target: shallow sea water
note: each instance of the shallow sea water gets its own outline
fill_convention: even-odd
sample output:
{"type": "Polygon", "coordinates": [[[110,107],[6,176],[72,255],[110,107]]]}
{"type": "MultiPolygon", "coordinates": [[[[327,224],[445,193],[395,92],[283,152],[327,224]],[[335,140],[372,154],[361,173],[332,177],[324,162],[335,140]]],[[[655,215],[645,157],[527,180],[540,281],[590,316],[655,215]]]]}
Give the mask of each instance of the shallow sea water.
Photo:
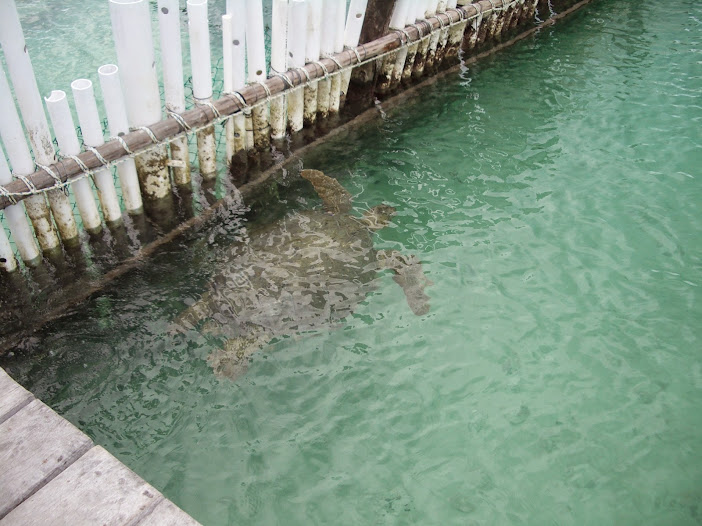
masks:
{"type": "MultiPolygon", "coordinates": [[[[213,345],[209,339],[166,334],[174,317],[200,295],[244,223],[233,209],[220,212],[217,225],[170,248],[88,304],[40,331],[27,344],[34,356],[2,363],[17,379],[204,524],[702,524],[702,160],[702,5],[692,0],[669,2],[611,0],[595,2],[558,24],[485,61],[439,80],[375,121],[330,140],[300,162],[334,176],[353,194],[356,212],[383,201],[398,208],[392,226],[374,234],[376,247],[418,255],[432,281],[430,314],[415,317],[389,273],[381,274],[378,287],[343,324],[272,342],[254,357],[246,375],[233,382],[216,378],[205,360],[213,345]]],[[[291,209],[318,206],[319,199],[292,175],[279,189],[291,209]]]]}

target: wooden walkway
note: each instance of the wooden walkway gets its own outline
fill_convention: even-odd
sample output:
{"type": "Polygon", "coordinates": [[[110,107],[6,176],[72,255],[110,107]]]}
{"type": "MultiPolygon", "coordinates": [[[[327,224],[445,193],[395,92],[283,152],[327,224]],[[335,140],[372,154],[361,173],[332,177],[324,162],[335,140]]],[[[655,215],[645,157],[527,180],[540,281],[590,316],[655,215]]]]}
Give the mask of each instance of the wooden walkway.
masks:
{"type": "Polygon", "coordinates": [[[0,526],[29,525],[140,525],[191,526],[199,524],[104,449],[93,444],[91,439],[32,395],[0,369],[0,526]]]}

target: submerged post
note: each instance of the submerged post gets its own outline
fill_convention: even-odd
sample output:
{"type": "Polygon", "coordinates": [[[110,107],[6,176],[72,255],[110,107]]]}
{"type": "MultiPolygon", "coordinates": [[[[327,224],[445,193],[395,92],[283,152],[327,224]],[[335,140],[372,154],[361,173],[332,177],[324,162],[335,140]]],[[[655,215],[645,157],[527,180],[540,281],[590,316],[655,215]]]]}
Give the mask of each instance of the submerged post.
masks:
{"type": "MultiPolygon", "coordinates": [[[[117,137],[129,132],[129,127],[125,104],[119,76],[119,68],[113,64],[102,65],[98,70],[105,109],[107,116],[110,136],[117,137]]],[[[126,158],[116,166],[120,181],[123,202],[127,212],[132,215],[143,213],[143,204],[135,162],[133,158],[126,158]]]]}
{"type": "MultiPolygon", "coordinates": [[[[77,156],[81,150],[71,112],[65,91],[55,90],[45,99],[60,151],[67,156],[77,156]]],[[[91,234],[98,234],[102,229],[101,219],[94,198],[92,189],[88,178],[84,177],[78,179],[71,183],[72,188],[82,220],[84,229],[91,234]]]]}
{"type": "MultiPolygon", "coordinates": [[[[187,0],[187,6],[193,89],[193,95],[195,103],[207,111],[208,106],[212,101],[213,90],[212,86],[210,44],[208,18],[208,0],[187,0]]],[[[208,180],[216,177],[216,146],[214,125],[210,125],[197,132],[197,146],[200,170],[203,179],[208,180]]]]}
{"type": "MultiPolygon", "coordinates": [[[[94,95],[92,81],[85,79],[77,79],[71,83],[72,92],[85,146],[94,148],[104,144],[101,123],[94,95]]],[[[94,178],[105,221],[108,225],[116,225],[123,221],[119,202],[110,168],[104,167],[94,171],[94,178]]]]}
{"type": "MultiPolygon", "coordinates": [[[[178,0],[158,0],[158,13],[161,55],[166,110],[179,114],[185,111],[184,87],[180,25],[180,10],[178,0]]],[[[173,178],[176,185],[181,186],[190,185],[191,177],[188,139],[185,135],[170,141],[171,166],[173,170],[173,178]]]]}
{"type": "MultiPolygon", "coordinates": [[[[150,13],[148,0],[109,0],[112,28],[129,123],[131,127],[144,127],[157,123],[161,118],[161,107],[158,81],[156,73],[150,13]]],[[[168,159],[165,145],[160,145],[137,156],[136,165],[144,196],[150,199],[160,199],[169,195],[171,187],[167,166],[168,159]]]]}
{"type": "MultiPolygon", "coordinates": [[[[54,163],[56,159],[47,119],[44,110],[16,8],[14,0],[2,0],[0,4],[0,43],[3,49],[8,69],[15,91],[24,123],[33,149],[36,163],[47,166],[54,163]]],[[[52,212],[62,240],[68,245],[78,244],[78,233],[70,202],[66,193],[61,189],[55,189],[47,192],[52,212]]],[[[49,251],[58,248],[58,239],[48,231],[39,238],[48,244],[42,248],[49,251]]],[[[23,173],[15,171],[16,175],[23,173]]]]}

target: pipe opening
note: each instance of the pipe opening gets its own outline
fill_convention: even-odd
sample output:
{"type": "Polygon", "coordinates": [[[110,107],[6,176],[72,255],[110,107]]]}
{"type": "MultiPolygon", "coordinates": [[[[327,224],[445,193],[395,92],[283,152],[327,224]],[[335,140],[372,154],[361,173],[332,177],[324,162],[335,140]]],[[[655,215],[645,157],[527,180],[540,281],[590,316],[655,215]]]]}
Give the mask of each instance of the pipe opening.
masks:
{"type": "Polygon", "coordinates": [[[71,88],[75,90],[83,90],[90,89],[92,86],[92,81],[91,81],[87,79],[77,79],[71,83],[71,88]]]}

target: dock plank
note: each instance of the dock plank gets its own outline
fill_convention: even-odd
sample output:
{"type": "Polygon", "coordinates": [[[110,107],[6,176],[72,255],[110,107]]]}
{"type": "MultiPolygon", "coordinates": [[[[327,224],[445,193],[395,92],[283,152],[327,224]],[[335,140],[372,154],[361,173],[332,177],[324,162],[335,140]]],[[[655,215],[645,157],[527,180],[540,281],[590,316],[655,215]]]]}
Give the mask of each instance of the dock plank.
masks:
{"type": "Polygon", "coordinates": [[[17,383],[2,369],[0,369],[0,424],[5,421],[30,402],[33,398],[32,394],[17,383]]]}
{"type": "Polygon", "coordinates": [[[79,457],[89,450],[92,444],[90,439],[69,422],[58,415],[40,401],[35,399],[23,407],[0,425],[0,496],[0,519],[56,476],[79,457]]]}
{"type": "Polygon", "coordinates": [[[1,526],[39,525],[72,526],[83,524],[115,525],[138,524],[141,519],[146,517],[164,498],[158,491],[125,466],[100,446],[95,446],[50,482],[21,504],[0,521],[1,526]]]}

